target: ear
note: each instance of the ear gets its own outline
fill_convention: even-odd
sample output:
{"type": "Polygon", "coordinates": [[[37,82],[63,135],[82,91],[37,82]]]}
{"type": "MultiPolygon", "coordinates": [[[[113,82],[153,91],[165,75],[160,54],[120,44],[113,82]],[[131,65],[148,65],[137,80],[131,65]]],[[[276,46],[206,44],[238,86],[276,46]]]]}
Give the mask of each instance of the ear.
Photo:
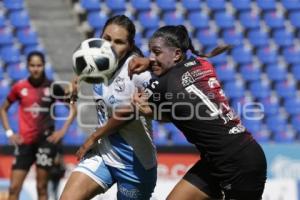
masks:
{"type": "Polygon", "coordinates": [[[176,48],[174,52],[174,56],[173,61],[176,63],[182,60],[182,53],[181,49],[177,48],[176,48]]]}

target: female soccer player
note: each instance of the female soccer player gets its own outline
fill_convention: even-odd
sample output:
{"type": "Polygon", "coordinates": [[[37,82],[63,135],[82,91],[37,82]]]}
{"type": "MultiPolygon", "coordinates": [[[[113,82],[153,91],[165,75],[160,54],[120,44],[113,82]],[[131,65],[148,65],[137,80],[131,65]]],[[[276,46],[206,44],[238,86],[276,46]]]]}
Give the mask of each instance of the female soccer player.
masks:
{"type": "MultiPolygon", "coordinates": [[[[201,158],[186,174],[177,184],[168,196],[167,200],[187,200],[222,199],[225,194],[225,199],[244,200],[257,200],[261,199],[266,179],[266,162],[264,153],[259,145],[245,128],[229,106],[227,99],[216,76],[214,67],[195,50],[192,44],[185,26],[165,26],[157,30],[151,38],[149,44],[150,54],[149,59],[139,58],[133,61],[131,72],[138,72],[145,68],[150,67],[155,75],[160,78],[151,80],[148,87],[143,94],[135,95],[135,103],[144,114],[153,114],[167,118],[181,130],[189,142],[195,145],[201,154],[201,158]],[[200,57],[188,59],[186,53],[189,50],[200,57]]],[[[204,57],[214,56],[226,48],[217,48],[209,55],[204,57]]]]}
{"type": "MultiPolygon", "coordinates": [[[[156,184],[157,163],[156,162],[156,151],[151,139],[151,121],[144,118],[137,118],[125,123],[122,127],[113,129],[113,133],[99,140],[93,140],[94,143],[98,143],[93,149],[88,152],[90,146],[80,153],[79,158],[83,158],[72,173],[65,187],[60,199],[63,200],[78,200],[89,199],[98,194],[103,193],[116,182],[118,190],[117,195],[118,199],[146,200],[150,198],[156,184]]],[[[119,67],[107,85],[101,84],[94,85],[94,92],[95,100],[97,104],[98,118],[100,129],[110,122],[114,114],[114,108],[118,106],[125,106],[130,105],[135,88],[143,89],[151,78],[150,72],[146,72],[134,77],[131,81],[128,75],[128,63],[138,52],[134,44],[135,30],[135,26],[129,18],[123,15],[111,17],[105,24],[101,37],[110,42],[117,54],[119,59],[119,67]]],[[[93,137],[93,133],[87,141],[90,141],[93,137]]]]}
{"type": "Polygon", "coordinates": [[[11,143],[15,145],[15,160],[13,164],[12,169],[9,191],[9,200],[14,200],[18,199],[24,180],[32,164],[35,162],[37,167],[36,171],[37,175],[37,184],[38,200],[48,200],[47,187],[49,176],[49,169],[53,166],[53,162],[58,152],[59,144],[57,144],[64,135],[76,115],[76,109],[72,104],[70,111],[70,115],[60,130],[54,131],[54,120],[51,115],[51,110],[57,96],[62,99],[66,92],[56,84],[51,88],[52,81],[47,79],[45,73],[45,59],[42,53],[35,51],[27,55],[27,63],[30,76],[28,79],[21,80],[14,84],[7,98],[0,109],[0,113],[4,129],[6,130],[6,134],[11,143]],[[9,108],[15,101],[19,101],[19,134],[14,133],[9,124],[7,112],[9,108]]]}

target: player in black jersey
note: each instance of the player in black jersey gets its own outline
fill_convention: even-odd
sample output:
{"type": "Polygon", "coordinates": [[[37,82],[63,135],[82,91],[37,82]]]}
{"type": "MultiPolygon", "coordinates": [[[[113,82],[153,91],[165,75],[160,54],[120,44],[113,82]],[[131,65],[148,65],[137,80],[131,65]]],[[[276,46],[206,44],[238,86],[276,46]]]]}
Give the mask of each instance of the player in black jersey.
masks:
{"type": "Polygon", "coordinates": [[[227,49],[228,46],[217,48],[208,55],[201,55],[194,49],[185,26],[163,26],[154,33],[149,42],[150,55],[149,59],[137,58],[131,62],[131,73],[141,71],[149,66],[158,78],[151,81],[144,93],[135,95],[135,103],[144,114],[150,114],[159,119],[166,118],[175,124],[184,134],[188,141],[196,146],[201,155],[201,159],[190,169],[169,194],[168,199],[192,200],[217,199],[236,200],[261,200],[266,178],[266,161],[264,153],[259,145],[244,127],[229,105],[226,97],[217,78],[213,66],[203,57],[211,57],[227,49]],[[186,54],[188,50],[199,57],[188,59],[186,54]]]}

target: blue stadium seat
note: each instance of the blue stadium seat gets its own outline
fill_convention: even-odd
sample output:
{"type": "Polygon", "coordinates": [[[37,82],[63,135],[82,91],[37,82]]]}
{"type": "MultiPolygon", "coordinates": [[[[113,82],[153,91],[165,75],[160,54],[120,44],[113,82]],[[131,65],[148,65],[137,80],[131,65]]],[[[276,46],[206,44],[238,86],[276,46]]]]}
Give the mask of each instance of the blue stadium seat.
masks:
{"type": "Polygon", "coordinates": [[[108,18],[108,17],[105,13],[96,11],[97,12],[89,12],[87,16],[87,20],[90,26],[94,29],[99,30],[97,29],[102,29],[104,25],[108,18]]]}
{"type": "Polygon", "coordinates": [[[29,27],[30,25],[30,18],[28,12],[24,10],[20,10],[22,11],[14,11],[10,13],[9,12],[9,17],[12,27],[13,25],[16,29],[29,27]]]}
{"type": "Polygon", "coordinates": [[[201,0],[182,0],[181,2],[183,7],[187,10],[187,12],[198,10],[199,12],[201,8],[201,0]]]}
{"type": "Polygon", "coordinates": [[[241,46],[233,48],[231,54],[232,52],[232,56],[235,62],[237,62],[239,64],[247,64],[252,63],[253,56],[251,51],[252,50],[243,46],[241,46]]]}
{"type": "Polygon", "coordinates": [[[171,136],[165,129],[163,123],[158,122],[153,120],[152,122],[153,132],[153,140],[155,144],[159,146],[162,145],[168,145],[170,144],[171,136]]]}
{"type": "Polygon", "coordinates": [[[260,99],[269,97],[271,93],[270,84],[266,81],[261,81],[257,80],[259,81],[254,81],[250,83],[249,88],[253,96],[254,97],[260,99]]]}
{"type": "Polygon", "coordinates": [[[80,4],[82,8],[86,10],[86,12],[95,11],[99,11],[100,9],[100,1],[98,0],[80,0],[80,4]]]}
{"type": "Polygon", "coordinates": [[[293,127],[296,131],[300,132],[300,115],[294,115],[293,117],[292,115],[291,122],[291,123],[293,127]]]}
{"type": "Polygon", "coordinates": [[[255,65],[251,64],[247,64],[240,66],[240,72],[244,80],[248,81],[252,81],[259,80],[261,75],[261,71],[259,67],[255,65]]]}
{"type": "Polygon", "coordinates": [[[197,31],[196,36],[200,43],[205,47],[212,46],[216,46],[217,44],[217,38],[218,40],[217,34],[212,30],[208,29],[205,29],[197,31]]]}
{"type": "Polygon", "coordinates": [[[258,7],[264,12],[267,11],[274,10],[272,11],[276,10],[276,1],[274,0],[257,0],[256,2],[258,7]]]}
{"type": "Polygon", "coordinates": [[[209,9],[213,11],[225,10],[225,0],[207,0],[206,3],[209,9]]]}
{"type": "Polygon", "coordinates": [[[215,67],[215,71],[216,69],[217,76],[220,81],[229,81],[234,79],[235,77],[235,70],[233,66],[226,63],[225,64],[217,65],[215,67]]]}
{"type": "Polygon", "coordinates": [[[267,128],[265,125],[263,125],[259,128],[261,128],[259,131],[255,132],[251,132],[253,136],[256,140],[257,141],[260,143],[269,142],[271,141],[271,133],[267,128]]]}
{"type": "Polygon", "coordinates": [[[4,80],[0,80],[0,92],[1,90],[0,95],[0,99],[2,99],[6,98],[6,97],[10,91],[10,87],[11,89],[9,81],[6,79],[2,79],[4,80]]]}
{"type": "Polygon", "coordinates": [[[113,12],[116,11],[122,11],[126,10],[126,0],[108,0],[110,1],[105,1],[108,8],[112,10],[113,12]]]}
{"type": "Polygon", "coordinates": [[[158,28],[159,24],[159,20],[160,20],[158,15],[156,13],[152,12],[145,11],[147,12],[141,12],[138,16],[138,20],[145,30],[146,29],[154,29],[158,28]]]}
{"type": "Polygon", "coordinates": [[[141,32],[136,32],[135,39],[135,43],[139,48],[142,44],[143,37],[141,32]]]}
{"type": "Polygon", "coordinates": [[[272,48],[268,46],[264,46],[266,47],[262,47],[258,49],[256,54],[259,59],[259,61],[263,63],[264,64],[268,64],[277,63],[278,59],[278,57],[277,50],[272,48]]]}
{"type": "Polygon", "coordinates": [[[291,46],[294,42],[293,32],[292,34],[291,32],[284,29],[279,29],[281,30],[275,30],[273,34],[274,41],[277,42],[275,43],[281,47],[291,46]]]}
{"type": "Polygon", "coordinates": [[[6,28],[2,28],[4,29],[0,29],[0,48],[3,48],[3,46],[12,45],[14,41],[14,37],[13,34],[10,29],[6,28]]]}
{"type": "Polygon", "coordinates": [[[239,81],[229,81],[227,82],[226,82],[224,87],[225,93],[229,98],[240,98],[244,96],[245,96],[245,90],[243,82],[239,81]]]}
{"type": "Polygon", "coordinates": [[[164,21],[166,25],[180,25],[184,23],[184,17],[181,12],[176,12],[170,11],[172,12],[165,12],[163,16],[163,21],[164,21]]]}
{"type": "Polygon", "coordinates": [[[56,103],[54,107],[55,115],[57,120],[66,120],[66,119],[69,115],[69,107],[62,103],[56,103]]]}
{"type": "Polygon", "coordinates": [[[264,107],[264,113],[267,115],[278,115],[280,106],[280,102],[277,96],[271,96],[264,98],[260,99],[260,101],[264,107]]]}
{"type": "Polygon", "coordinates": [[[300,10],[300,1],[298,0],[281,0],[281,2],[285,9],[289,11],[300,10]]]}
{"type": "Polygon", "coordinates": [[[174,11],[176,8],[176,0],[156,0],[156,3],[159,8],[164,12],[169,11],[174,11]]]}
{"type": "Polygon", "coordinates": [[[240,12],[241,11],[247,11],[251,10],[251,0],[232,0],[231,2],[233,7],[237,10],[236,11],[240,12]]]}
{"type": "Polygon", "coordinates": [[[10,11],[16,10],[20,10],[23,9],[24,5],[24,1],[22,0],[3,0],[4,7],[10,11]]]}
{"type": "Polygon", "coordinates": [[[4,71],[3,66],[0,65],[0,81],[3,80],[4,76],[4,71]]]}
{"type": "Polygon", "coordinates": [[[2,13],[0,13],[0,27],[1,29],[5,27],[6,25],[6,18],[4,14],[2,13]]]}
{"type": "MultiPolygon", "coordinates": [[[[211,61],[214,65],[225,65],[227,62],[227,53],[225,52],[223,53],[208,59],[211,61]]],[[[207,49],[206,53],[207,52],[213,50],[211,49],[207,49]]]]}
{"type": "Polygon", "coordinates": [[[224,30],[223,34],[222,32],[222,37],[224,41],[226,44],[230,44],[235,46],[239,46],[238,45],[242,44],[243,40],[243,36],[241,32],[236,30],[237,29],[227,29],[229,30],[224,30]]]}
{"type": "Polygon", "coordinates": [[[296,115],[300,114],[300,98],[287,98],[286,100],[285,98],[284,104],[285,110],[291,115],[296,115]]]}
{"type": "Polygon", "coordinates": [[[280,81],[275,84],[275,89],[277,93],[277,95],[278,95],[283,98],[294,98],[296,94],[296,86],[294,82],[288,81],[280,81]]]}
{"type": "Polygon", "coordinates": [[[295,142],[296,132],[295,134],[294,130],[287,128],[286,130],[282,131],[275,132],[273,137],[275,142],[278,143],[293,143],[295,142]]]}
{"type": "Polygon", "coordinates": [[[269,115],[271,116],[266,116],[266,124],[269,130],[273,132],[282,132],[286,130],[287,128],[287,122],[285,118],[283,116],[279,115],[269,115]]]}
{"type": "Polygon", "coordinates": [[[45,72],[48,79],[53,80],[54,80],[54,72],[53,68],[50,64],[46,64],[45,68],[45,72]]]}
{"type": "Polygon", "coordinates": [[[197,11],[193,11],[188,13],[188,19],[192,26],[196,29],[207,29],[209,26],[209,17],[205,14],[201,12],[197,11]]]}
{"type": "Polygon", "coordinates": [[[272,81],[282,81],[286,79],[287,77],[287,71],[286,67],[280,64],[276,64],[277,63],[273,64],[268,64],[266,67],[266,72],[268,76],[268,78],[272,81]]]}
{"type": "Polygon", "coordinates": [[[42,46],[38,45],[32,45],[30,46],[25,46],[24,51],[23,49],[23,53],[26,57],[30,52],[35,51],[39,51],[45,54],[46,54],[46,52],[44,48],[42,46]]]}
{"type": "Polygon", "coordinates": [[[21,59],[21,55],[19,49],[18,49],[15,47],[4,47],[3,49],[2,47],[0,54],[2,58],[2,59],[6,64],[15,63],[19,62],[21,59]]]}
{"type": "Polygon", "coordinates": [[[221,29],[226,29],[233,28],[234,26],[234,21],[233,17],[230,13],[221,11],[222,12],[216,12],[214,16],[215,16],[215,21],[217,26],[221,29]]]}
{"type": "Polygon", "coordinates": [[[282,15],[275,12],[269,12],[264,15],[264,20],[269,28],[273,29],[282,28],[284,27],[284,19],[282,15]]]}
{"type": "Polygon", "coordinates": [[[21,63],[12,63],[14,64],[9,64],[7,68],[7,72],[10,78],[14,81],[18,81],[18,80],[26,78],[29,74],[27,69],[26,65],[25,65],[21,63]]]}
{"type": "Polygon", "coordinates": [[[258,14],[256,12],[246,11],[247,12],[242,12],[239,16],[239,20],[243,27],[248,30],[249,29],[258,29],[260,26],[260,22],[258,14]]]}
{"type": "Polygon", "coordinates": [[[3,145],[8,145],[9,143],[9,141],[6,135],[5,136],[5,131],[1,123],[0,125],[0,143],[1,147],[3,145]]]}
{"type": "Polygon", "coordinates": [[[291,71],[294,77],[297,81],[300,81],[300,64],[295,64],[291,66],[291,71]]]}
{"type": "MultiPolygon", "coordinates": [[[[300,28],[300,15],[299,11],[292,11],[294,12],[290,12],[288,16],[288,18],[290,21],[293,27],[294,27],[299,30],[300,28]]],[[[299,3],[299,7],[300,5],[300,1],[298,1],[299,3]]],[[[300,11],[300,8],[299,9],[300,11]]]]}
{"type": "Polygon", "coordinates": [[[248,34],[248,38],[251,44],[255,47],[260,47],[267,46],[269,43],[269,39],[268,34],[264,31],[263,31],[260,29],[253,29],[255,30],[250,30],[248,34]]]}
{"type": "Polygon", "coordinates": [[[37,32],[29,28],[24,28],[26,29],[22,29],[18,30],[16,35],[20,43],[25,46],[37,45],[38,43],[38,36],[37,32]]]}
{"type": "Polygon", "coordinates": [[[258,133],[261,129],[263,125],[261,120],[249,119],[243,118],[242,121],[242,123],[247,129],[249,131],[253,134],[254,133],[258,133]]]}
{"type": "Polygon", "coordinates": [[[139,12],[142,11],[149,11],[151,8],[151,0],[131,0],[131,4],[133,7],[134,8],[139,12]]]}
{"type": "Polygon", "coordinates": [[[291,64],[300,64],[300,51],[299,49],[292,46],[290,47],[283,48],[282,54],[284,58],[286,63],[291,64]]]}
{"type": "Polygon", "coordinates": [[[244,111],[245,105],[249,105],[249,104],[253,103],[253,99],[248,96],[244,96],[246,95],[243,96],[239,98],[230,99],[231,101],[230,105],[231,107],[237,115],[238,116],[241,118],[245,118],[244,113],[245,113],[244,111]]]}

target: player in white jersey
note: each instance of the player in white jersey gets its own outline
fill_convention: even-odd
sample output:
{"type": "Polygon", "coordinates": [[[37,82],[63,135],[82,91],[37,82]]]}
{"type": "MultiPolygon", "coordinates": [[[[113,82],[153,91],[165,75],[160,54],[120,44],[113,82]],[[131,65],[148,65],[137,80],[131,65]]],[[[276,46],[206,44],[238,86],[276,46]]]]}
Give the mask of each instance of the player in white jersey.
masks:
{"type": "MultiPolygon", "coordinates": [[[[115,183],[117,183],[117,198],[129,200],[146,200],[150,198],[156,184],[157,170],[156,151],[151,139],[151,119],[138,118],[126,122],[122,122],[123,125],[113,133],[101,138],[96,146],[88,151],[72,173],[65,187],[60,199],[65,200],[69,199],[76,200],[90,199],[96,195],[104,192],[108,189],[115,183]]],[[[110,41],[120,60],[118,69],[107,85],[99,84],[93,86],[95,99],[97,106],[99,125],[102,128],[112,116],[113,112],[115,106],[129,105],[131,102],[131,98],[136,89],[144,89],[152,75],[148,72],[134,76],[131,81],[128,75],[128,63],[134,55],[136,48],[134,44],[135,27],[131,20],[122,14],[111,18],[107,21],[103,29],[102,38],[110,41]]]]}

